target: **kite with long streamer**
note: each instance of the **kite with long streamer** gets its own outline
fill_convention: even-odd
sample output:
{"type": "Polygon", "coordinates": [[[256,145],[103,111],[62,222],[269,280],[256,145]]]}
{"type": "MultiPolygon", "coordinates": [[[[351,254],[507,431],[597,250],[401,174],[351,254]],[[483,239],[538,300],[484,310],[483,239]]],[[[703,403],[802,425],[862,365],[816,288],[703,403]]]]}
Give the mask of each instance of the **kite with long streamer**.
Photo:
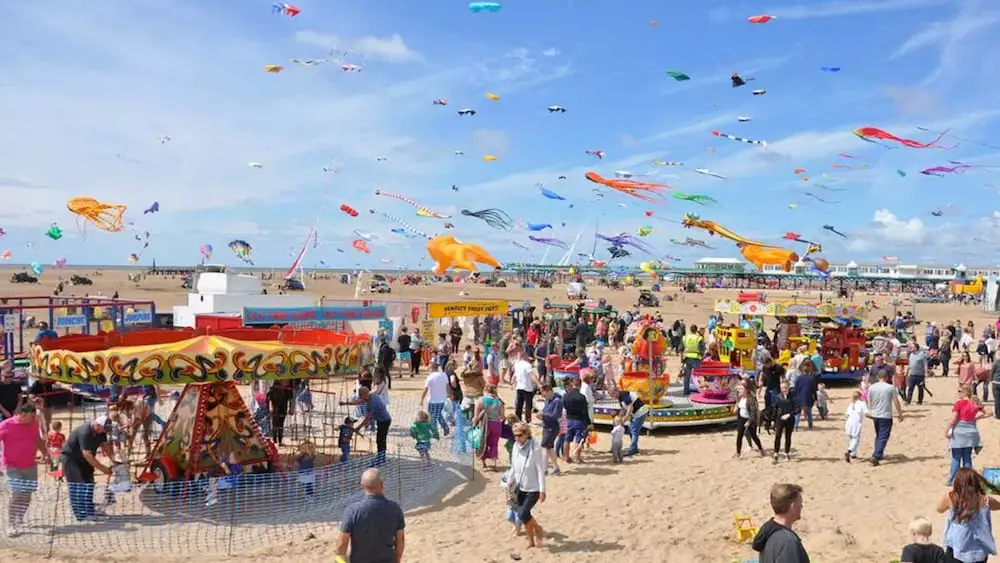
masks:
{"type": "MultiPolygon", "coordinates": [[[[420,230],[413,227],[400,218],[390,214],[373,209],[369,209],[370,214],[377,214],[400,225],[405,231],[424,238],[429,239],[433,238],[432,236],[420,230]]],[[[393,229],[394,233],[395,229],[393,229]]]]}
{"type": "Polygon", "coordinates": [[[434,211],[421,205],[413,200],[405,196],[380,190],[376,190],[374,195],[379,195],[396,199],[415,207],[419,216],[441,219],[447,219],[452,217],[434,211]]]}
{"type": "Polygon", "coordinates": [[[815,186],[818,187],[827,191],[836,192],[845,191],[846,189],[847,188],[842,188],[832,187],[825,184],[822,184],[816,183],[815,186]]]}
{"type": "Polygon", "coordinates": [[[462,209],[461,214],[467,216],[474,217],[483,220],[489,226],[496,229],[508,231],[513,230],[513,221],[507,213],[502,210],[495,208],[489,208],[476,211],[471,211],[467,209],[462,209]]]}
{"type": "Polygon", "coordinates": [[[606,235],[599,233],[595,233],[595,237],[610,243],[615,247],[619,247],[630,246],[645,253],[652,255],[657,255],[652,246],[642,240],[625,233],[620,233],[616,235],[606,235]]]}
{"type": "Polygon", "coordinates": [[[228,246],[239,258],[249,265],[253,265],[252,256],[253,247],[249,243],[241,239],[236,239],[229,242],[228,246]]]}
{"type": "Polygon", "coordinates": [[[759,145],[767,147],[767,142],[762,140],[757,140],[749,139],[724,133],[717,130],[713,130],[712,133],[714,136],[727,138],[728,139],[748,144],[759,145]]]}
{"type": "Polygon", "coordinates": [[[704,206],[718,203],[715,199],[707,195],[695,194],[688,194],[680,192],[676,192],[672,195],[676,199],[687,201],[704,206]]]}
{"type": "Polygon", "coordinates": [[[950,161],[948,162],[954,166],[938,166],[924,169],[919,172],[925,175],[942,176],[949,174],[961,174],[970,169],[979,168],[996,168],[996,166],[978,165],[972,165],[955,161],[950,161]]]}
{"type": "Polygon", "coordinates": [[[941,133],[934,139],[927,143],[923,143],[913,140],[899,137],[888,132],[874,127],[861,127],[852,132],[863,141],[879,144],[878,141],[892,141],[911,148],[937,148],[945,150],[949,150],[956,147],[942,147],[938,145],[941,140],[947,133],[947,131],[941,133]]]}
{"type": "Polygon", "coordinates": [[[530,252],[531,248],[524,244],[517,241],[512,241],[513,245],[519,248],[530,252]]]}
{"type": "Polygon", "coordinates": [[[848,238],[847,235],[839,231],[832,225],[825,224],[822,228],[832,233],[842,237],[844,238],[848,238]]]}
{"type": "Polygon", "coordinates": [[[605,178],[594,172],[586,172],[585,177],[592,182],[596,183],[634,197],[653,203],[661,203],[663,197],[662,192],[669,187],[664,184],[647,182],[631,179],[611,179],[605,178]]]}
{"type": "Polygon", "coordinates": [[[529,235],[528,238],[532,241],[540,244],[552,246],[560,248],[566,250],[569,248],[566,242],[559,239],[554,238],[542,237],[537,237],[533,235],[529,235]]]}
{"type": "Polygon", "coordinates": [[[717,173],[706,168],[698,168],[693,171],[699,174],[713,177],[721,179],[728,179],[724,175],[717,173]]]}
{"type": "Polygon", "coordinates": [[[418,235],[412,233],[408,231],[404,228],[394,228],[390,231],[405,238],[411,239],[418,238],[418,235]]]}
{"type": "Polygon", "coordinates": [[[817,195],[807,191],[805,195],[809,196],[825,204],[834,204],[841,203],[838,201],[833,201],[827,200],[817,195]]]}

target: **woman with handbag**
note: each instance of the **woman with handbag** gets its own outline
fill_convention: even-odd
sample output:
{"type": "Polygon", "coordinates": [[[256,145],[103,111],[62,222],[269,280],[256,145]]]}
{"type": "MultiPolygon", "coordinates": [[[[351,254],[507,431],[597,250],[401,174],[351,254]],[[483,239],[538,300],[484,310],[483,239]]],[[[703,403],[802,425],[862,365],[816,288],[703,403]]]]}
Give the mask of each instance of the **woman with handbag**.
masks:
{"type": "Polygon", "coordinates": [[[536,504],[545,501],[546,497],[545,487],[546,463],[545,457],[537,441],[532,438],[530,426],[524,423],[516,423],[513,428],[515,443],[512,453],[511,466],[507,479],[507,502],[517,515],[517,519],[523,524],[530,549],[536,546],[544,536],[544,531],[530,512],[536,504]]]}

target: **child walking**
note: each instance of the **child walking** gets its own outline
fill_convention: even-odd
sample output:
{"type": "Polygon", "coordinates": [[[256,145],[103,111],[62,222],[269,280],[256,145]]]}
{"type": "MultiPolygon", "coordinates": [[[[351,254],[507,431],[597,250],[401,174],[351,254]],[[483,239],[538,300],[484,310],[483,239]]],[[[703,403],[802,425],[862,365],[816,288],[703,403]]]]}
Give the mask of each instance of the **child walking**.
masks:
{"type": "Polygon", "coordinates": [[[847,449],[845,452],[845,461],[849,463],[852,458],[857,458],[863,422],[868,410],[866,403],[861,400],[861,390],[854,390],[852,394],[852,399],[845,412],[845,431],[848,441],[847,449]]]}
{"type": "Polygon", "coordinates": [[[62,428],[62,422],[57,420],[52,422],[51,426],[46,438],[46,447],[50,454],[53,460],[50,471],[56,472],[58,468],[58,461],[60,458],[62,448],[66,441],[66,436],[61,432],[62,428]]]}
{"type": "Polygon", "coordinates": [[[941,563],[947,561],[946,554],[943,548],[931,542],[930,537],[933,532],[932,522],[923,517],[916,517],[909,525],[909,530],[913,543],[904,546],[899,562],[904,563],[941,563]]]}
{"type": "Polygon", "coordinates": [[[344,419],[343,424],[339,427],[338,446],[342,453],[340,462],[344,463],[348,461],[351,449],[352,440],[355,430],[353,425],[356,421],[349,416],[344,419]]]}
{"type": "Polygon", "coordinates": [[[829,413],[829,405],[830,399],[827,390],[826,385],[822,383],[819,383],[817,389],[817,396],[816,405],[821,420],[826,420],[829,413]]]}
{"type": "Polygon", "coordinates": [[[623,463],[623,455],[622,451],[623,445],[623,440],[625,433],[625,429],[623,425],[621,416],[614,416],[613,421],[614,426],[611,432],[611,451],[614,464],[615,463],[623,463]]]}
{"type": "Polygon", "coordinates": [[[243,467],[239,462],[236,452],[230,453],[226,463],[222,463],[210,449],[209,454],[215,462],[221,471],[222,476],[217,478],[210,478],[208,481],[208,489],[205,506],[212,507],[218,503],[218,490],[232,489],[237,488],[239,476],[243,471],[243,467]]]}
{"type": "Polygon", "coordinates": [[[410,435],[416,441],[415,448],[418,452],[422,460],[430,461],[431,438],[439,439],[440,437],[436,426],[430,423],[430,415],[425,411],[420,410],[417,414],[416,419],[411,425],[410,430],[410,435]]]}
{"type": "Polygon", "coordinates": [[[302,485],[306,495],[310,496],[315,493],[315,489],[316,477],[314,469],[315,468],[316,452],[315,446],[310,441],[306,440],[299,445],[296,462],[298,473],[297,478],[297,482],[302,485]]]}

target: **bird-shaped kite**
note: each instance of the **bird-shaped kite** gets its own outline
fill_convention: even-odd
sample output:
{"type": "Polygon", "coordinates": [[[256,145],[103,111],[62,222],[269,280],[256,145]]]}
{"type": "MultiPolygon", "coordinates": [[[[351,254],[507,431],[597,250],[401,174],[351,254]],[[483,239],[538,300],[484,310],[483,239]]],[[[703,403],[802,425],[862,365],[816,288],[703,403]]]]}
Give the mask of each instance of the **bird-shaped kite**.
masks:
{"type": "Polygon", "coordinates": [[[443,98],[439,98],[432,101],[433,105],[442,106],[446,106],[448,105],[448,101],[443,98]]]}
{"type": "Polygon", "coordinates": [[[831,232],[844,238],[848,238],[846,234],[839,232],[834,226],[830,225],[823,225],[823,229],[824,229],[831,232]]]}
{"type": "Polygon", "coordinates": [[[585,154],[596,157],[599,159],[603,159],[605,155],[605,151],[601,150],[590,149],[585,151],[585,154]]]}
{"type": "Polygon", "coordinates": [[[153,204],[148,208],[143,211],[143,214],[147,214],[154,213],[158,212],[160,210],[158,202],[153,202],[153,204]]]}
{"type": "Polygon", "coordinates": [[[567,109],[565,107],[557,105],[551,105],[553,106],[548,106],[547,110],[548,108],[549,113],[566,113],[567,109]]]}
{"type": "Polygon", "coordinates": [[[457,111],[458,115],[463,116],[472,116],[476,115],[476,111],[474,109],[464,108],[465,109],[460,109],[457,111]]]}
{"type": "Polygon", "coordinates": [[[758,89],[751,91],[752,95],[757,96],[761,96],[766,94],[768,92],[764,89],[758,89]]]}
{"type": "Polygon", "coordinates": [[[673,192],[673,198],[687,201],[703,206],[716,203],[718,202],[709,196],[697,194],[687,194],[680,192],[673,192]]]}
{"type": "Polygon", "coordinates": [[[731,76],[731,83],[733,88],[744,86],[748,82],[753,80],[753,78],[748,78],[744,79],[737,73],[733,73],[731,76]]]}
{"type": "Polygon", "coordinates": [[[464,151],[460,150],[455,150],[454,153],[455,156],[464,156],[464,151]]]}
{"type": "Polygon", "coordinates": [[[703,175],[710,176],[721,179],[727,179],[724,175],[714,172],[709,169],[705,168],[698,168],[693,171],[699,174],[703,175]]]}
{"type": "Polygon", "coordinates": [[[751,118],[746,116],[738,116],[737,118],[738,122],[750,122],[751,120],[751,118]]]}
{"type": "Polygon", "coordinates": [[[166,143],[171,141],[171,138],[168,136],[162,135],[164,136],[159,136],[158,139],[161,143],[162,144],[166,144],[166,143]]]}

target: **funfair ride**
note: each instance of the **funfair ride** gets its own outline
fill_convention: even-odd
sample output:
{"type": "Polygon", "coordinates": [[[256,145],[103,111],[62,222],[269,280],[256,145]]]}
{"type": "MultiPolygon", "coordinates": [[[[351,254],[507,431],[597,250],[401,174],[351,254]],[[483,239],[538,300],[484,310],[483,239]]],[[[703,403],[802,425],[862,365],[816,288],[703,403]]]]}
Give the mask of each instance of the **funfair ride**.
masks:
{"type": "MultiPolygon", "coordinates": [[[[156,329],[99,334],[94,336],[74,335],[42,340],[32,346],[34,376],[69,385],[86,384],[102,386],[183,385],[183,389],[155,445],[144,462],[145,468],[139,480],[153,483],[156,490],[164,491],[170,482],[187,482],[214,468],[233,454],[244,467],[268,466],[278,460],[278,449],[254,421],[240,391],[239,385],[262,381],[320,378],[355,373],[371,352],[369,335],[343,334],[321,329],[294,330],[284,329],[244,329],[212,331],[202,329],[156,329]]],[[[173,493],[184,487],[169,487],[173,493]]]]}
{"type": "MultiPolygon", "coordinates": [[[[666,342],[661,326],[646,319],[631,324],[627,331],[627,336],[634,336],[632,351],[632,366],[627,365],[618,385],[620,390],[638,394],[649,406],[650,410],[645,423],[647,429],[723,424],[736,421],[731,405],[693,401],[694,396],[685,396],[680,382],[671,383],[669,374],[664,371],[664,354],[666,350],[666,342]]],[[[621,410],[617,400],[597,400],[595,406],[594,425],[613,425],[613,419],[621,410]]]]}

